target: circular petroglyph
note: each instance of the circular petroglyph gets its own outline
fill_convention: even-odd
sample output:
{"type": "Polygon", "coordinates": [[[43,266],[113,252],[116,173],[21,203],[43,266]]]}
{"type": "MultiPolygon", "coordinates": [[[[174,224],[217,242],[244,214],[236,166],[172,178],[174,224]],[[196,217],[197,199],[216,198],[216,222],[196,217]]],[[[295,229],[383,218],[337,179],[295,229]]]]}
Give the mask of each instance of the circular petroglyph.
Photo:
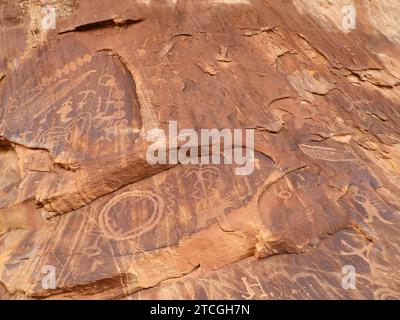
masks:
{"type": "Polygon", "coordinates": [[[291,192],[286,190],[283,190],[279,192],[278,195],[281,199],[288,199],[292,197],[292,193],[291,192]]]}
{"type": "Polygon", "coordinates": [[[137,190],[135,191],[129,191],[116,196],[109,201],[102,210],[99,216],[99,226],[106,238],[117,240],[127,240],[134,239],[152,230],[160,222],[165,206],[164,200],[156,194],[148,191],[137,190]]]}

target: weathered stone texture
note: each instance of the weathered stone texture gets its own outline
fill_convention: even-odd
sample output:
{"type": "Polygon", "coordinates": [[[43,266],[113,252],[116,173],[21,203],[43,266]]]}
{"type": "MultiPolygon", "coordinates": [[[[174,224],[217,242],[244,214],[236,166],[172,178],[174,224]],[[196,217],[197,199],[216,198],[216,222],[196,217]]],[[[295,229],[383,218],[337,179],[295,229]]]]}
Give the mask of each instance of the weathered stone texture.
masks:
{"type": "Polygon", "coordinates": [[[398,0],[347,1],[309,0],[169,0],[87,0],[37,1],[0,0],[0,299],[323,299],[400,298],[400,109],[400,25],[398,0]],[[179,128],[255,128],[255,171],[249,176],[235,176],[235,165],[150,165],[146,160],[146,132],[155,127],[166,129],[169,121],[177,121],[179,128]],[[57,30],[43,30],[41,23],[42,7],[53,3],[57,13],[57,30]],[[356,30],[342,30],[342,7],[351,3],[357,11],[356,30]],[[357,272],[356,290],[342,289],[342,267],[352,264],[357,272]],[[42,288],[44,266],[56,267],[56,288],[42,288]]]}

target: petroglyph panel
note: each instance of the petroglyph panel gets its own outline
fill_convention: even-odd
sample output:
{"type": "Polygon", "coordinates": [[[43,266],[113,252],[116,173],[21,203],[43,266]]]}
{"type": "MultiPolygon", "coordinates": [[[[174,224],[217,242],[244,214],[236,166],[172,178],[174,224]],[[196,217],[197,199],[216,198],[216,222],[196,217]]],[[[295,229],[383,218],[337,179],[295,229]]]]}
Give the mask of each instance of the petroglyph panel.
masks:
{"type": "Polygon", "coordinates": [[[349,150],[341,149],[335,149],[335,148],[312,145],[301,144],[299,147],[304,154],[314,159],[326,161],[331,162],[355,162],[358,160],[354,156],[349,150]]]}
{"type": "MultiPolygon", "coordinates": [[[[6,115],[1,124],[0,131],[11,140],[31,147],[47,149],[61,163],[75,163],[83,160],[111,154],[118,154],[133,144],[141,127],[141,120],[140,107],[137,97],[135,83],[132,75],[119,57],[108,51],[103,51],[93,54],[87,53],[77,56],[53,69],[53,73],[21,84],[15,83],[8,83],[13,88],[20,85],[29,95],[11,94],[6,94],[4,111],[6,115]],[[18,130],[18,123],[25,123],[25,130],[18,130]]],[[[27,62],[27,67],[35,61],[27,62]]],[[[38,69],[45,68],[39,64],[38,69]]]]}
{"type": "Polygon", "coordinates": [[[36,4],[24,0],[22,8],[11,0],[1,0],[0,19],[0,230],[0,299],[122,299],[399,299],[400,233],[400,184],[399,75],[398,24],[392,23],[400,13],[395,0],[357,1],[357,28],[347,33],[341,29],[343,0],[330,3],[320,0],[294,1],[226,0],[137,0],[57,1],[57,11],[64,12],[55,30],[42,31],[36,4]],[[176,121],[178,129],[254,129],[255,171],[247,176],[236,176],[236,165],[150,165],[146,160],[145,133],[154,127],[166,129],[170,121],[176,121]],[[42,267],[53,266],[56,271],[56,289],[44,289],[42,267]],[[343,267],[347,266],[356,271],[356,290],[343,288],[343,267]]]}

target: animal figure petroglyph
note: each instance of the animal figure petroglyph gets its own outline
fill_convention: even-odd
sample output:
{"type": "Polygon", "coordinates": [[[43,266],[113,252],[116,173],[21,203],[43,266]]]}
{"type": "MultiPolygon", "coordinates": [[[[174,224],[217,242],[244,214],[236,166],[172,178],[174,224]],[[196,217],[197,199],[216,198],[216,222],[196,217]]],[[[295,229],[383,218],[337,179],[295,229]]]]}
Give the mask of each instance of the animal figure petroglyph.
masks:
{"type": "Polygon", "coordinates": [[[358,160],[352,156],[349,151],[341,151],[333,148],[301,144],[299,146],[302,152],[308,156],[314,159],[322,160],[332,162],[355,162],[358,160]]]}
{"type": "Polygon", "coordinates": [[[54,149],[63,141],[68,141],[71,145],[75,146],[79,144],[78,142],[83,136],[87,135],[91,125],[92,117],[91,113],[84,112],[79,114],[75,117],[70,120],[66,126],[54,126],[42,132],[37,138],[38,143],[44,146],[52,145],[54,149]]]}

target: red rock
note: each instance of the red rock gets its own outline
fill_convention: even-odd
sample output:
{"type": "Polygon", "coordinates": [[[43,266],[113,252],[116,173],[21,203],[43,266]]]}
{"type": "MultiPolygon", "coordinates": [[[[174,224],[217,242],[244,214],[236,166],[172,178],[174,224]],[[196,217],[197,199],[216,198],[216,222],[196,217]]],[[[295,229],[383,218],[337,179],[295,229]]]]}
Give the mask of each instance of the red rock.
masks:
{"type": "Polygon", "coordinates": [[[400,263],[399,209],[400,132],[399,127],[400,42],[396,0],[356,2],[356,29],[344,30],[342,24],[344,1],[181,0],[175,1],[84,1],[62,0],[55,4],[57,29],[45,30],[41,24],[43,3],[2,0],[0,4],[0,299],[17,299],[379,299],[400,298],[400,279],[396,268],[400,263]],[[145,156],[150,144],[145,135],[155,127],[168,131],[168,122],[176,121],[179,129],[255,129],[255,168],[251,175],[235,175],[238,165],[150,164],[145,156]],[[355,268],[357,290],[347,289],[343,284],[349,265],[355,268]]]}

